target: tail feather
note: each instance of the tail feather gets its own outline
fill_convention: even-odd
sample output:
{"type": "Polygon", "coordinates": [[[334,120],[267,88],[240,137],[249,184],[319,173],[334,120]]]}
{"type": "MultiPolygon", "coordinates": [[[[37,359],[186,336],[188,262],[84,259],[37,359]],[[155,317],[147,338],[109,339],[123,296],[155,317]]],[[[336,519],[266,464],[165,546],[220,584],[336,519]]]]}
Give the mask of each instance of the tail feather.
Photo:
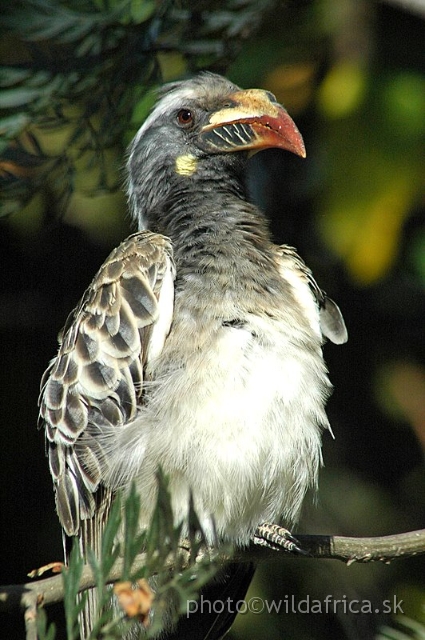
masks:
{"type": "MultiPolygon", "coordinates": [[[[92,549],[96,558],[100,559],[102,546],[102,536],[106,523],[108,519],[113,499],[113,494],[110,490],[100,487],[96,495],[97,506],[93,517],[81,521],[79,536],[80,547],[85,563],[88,563],[88,548],[92,549]]],[[[80,640],[87,640],[99,615],[99,609],[97,589],[92,588],[85,591],[85,603],[79,617],[80,635],[80,640]]],[[[65,553],[67,560],[69,555],[65,553]]]]}

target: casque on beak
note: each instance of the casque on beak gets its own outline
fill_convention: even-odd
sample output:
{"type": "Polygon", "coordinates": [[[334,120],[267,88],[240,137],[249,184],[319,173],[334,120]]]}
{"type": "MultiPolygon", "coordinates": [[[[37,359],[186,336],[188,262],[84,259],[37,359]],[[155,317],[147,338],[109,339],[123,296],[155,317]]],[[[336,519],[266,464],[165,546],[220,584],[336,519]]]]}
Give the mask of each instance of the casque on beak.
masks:
{"type": "Polygon", "coordinates": [[[304,158],[306,154],[303,139],[294,122],[285,109],[274,100],[274,96],[266,91],[255,89],[241,90],[229,95],[228,104],[211,114],[208,122],[201,130],[197,143],[203,150],[215,153],[248,150],[257,151],[268,148],[281,148],[292,152],[304,158]]]}

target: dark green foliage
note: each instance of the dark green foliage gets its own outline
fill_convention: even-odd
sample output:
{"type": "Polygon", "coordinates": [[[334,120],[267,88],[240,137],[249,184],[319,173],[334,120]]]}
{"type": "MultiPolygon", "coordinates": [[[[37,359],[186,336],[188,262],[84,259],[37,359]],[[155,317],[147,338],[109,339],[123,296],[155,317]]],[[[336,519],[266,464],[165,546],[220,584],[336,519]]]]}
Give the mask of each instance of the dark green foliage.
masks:
{"type": "Polygon", "coordinates": [[[1,213],[5,214],[20,209],[38,190],[48,187],[64,210],[75,188],[76,162],[83,157],[88,169],[95,164],[99,169],[97,184],[92,193],[115,190],[120,184],[116,167],[108,167],[104,151],[115,147],[122,154],[127,142],[133,113],[137,114],[136,126],[140,125],[150,105],[144,99],[149,89],[163,81],[159,58],[164,52],[182,57],[179,74],[209,67],[223,71],[234,58],[242,43],[258,25],[263,12],[274,0],[229,0],[218,3],[208,0],[198,3],[145,0],[81,0],[77,2],[70,0],[18,0],[10,4],[1,19],[1,27],[7,38],[0,65],[0,175],[2,184],[1,213]],[[63,130],[63,139],[54,150],[44,154],[37,141],[53,130],[63,130]]]}
{"type": "Polygon", "coordinates": [[[75,540],[73,546],[68,567],[63,569],[64,600],[64,604],[66,620],[66,624],[67,640],[76,640],[79,638],[78,622],[78,615],[84,605],[85,598],[84,594],[79,598],[77,598],[83,567],[83,560],[80,553],[77,540],[75,540]]]}
{"type": "Polygon", "coordinates": [[[37,632],[38,640],[55,640],[56,636],[56,626],[54,623],[48,624],[46,612],[44,609],[39,609],[37,613],[37,632]]]}
{"type": "Polygon", "coordinates": [[[424,640],[425,636],[425,625],[418,621],[403,615],[398,615],[394,622],[394,626],[385,626],[380,629],[380,633],[376,636],[376,640],[424,640]]]}
{"type": "MultiPolygon", "coordinates": [[[[181,553],[181,526],[174,526],[172,510],[167,478],[159,470],[158,475],[158,497],[151,524],[147,532],[141,532],[138,526],[140,507],[140,498],[133,486],[123,501],[118,495],[113,504],[103,537],[101,557],[97,558],[89,549],[88,560],[94,576],[98,595],[98,617],[91,634],[92,639],[118,640],[132,623],[121,610],[112,605],[113,595],[109,575],[116,562],[121,560],[123,566],[120,580],[134,583],[141,578],[156,576],[154,610],[157,614],[148,628],[148,637],[162,629],[162,613],[168,610],[171,601],[176,616],[186,611],[187,601],[196,599],[200,589],[215,575],[220,566],[218,554],[213,555],[207,552],[204,535],[191,503],[189,518],[190,522],[191,562],[187,568],[185,560],[186,554],[181,553]],[[141,567],[136,556],[146,551],[146,560],[141,567]],[[196,561],[201,550],[203,555],[196,561]]],[[[76,539],[67,566],[63,571],[64,600],[67,640],[79,640],[78,616],[83,607],[86,596],[85,592],[79,593],[84,562],[76,539]]],[[[54,625],[48,626],[45,610],[40,610],[37,622],[40,640],[56,640],[56,631],[54,625]]],[[[220,548],[228,556],[231,552],[231,548],[220,548]]]]}

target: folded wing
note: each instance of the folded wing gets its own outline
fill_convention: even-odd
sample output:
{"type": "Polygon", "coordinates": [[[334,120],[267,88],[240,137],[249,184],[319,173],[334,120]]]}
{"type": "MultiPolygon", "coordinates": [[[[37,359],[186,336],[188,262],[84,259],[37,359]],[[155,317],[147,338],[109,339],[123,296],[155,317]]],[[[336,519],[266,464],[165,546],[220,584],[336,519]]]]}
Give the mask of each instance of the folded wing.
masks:
{"type": "Polygon", "coordinates": [[[83,523],[95,516],[99,520],[111,501],[111,492],[102,486],[102,449],[96,434],[104,428],[122,425],[133,419],[142,400],[145,364],[161,351],[172,322],[174,270],[170,240],[162,236],[148,232],[141,232],[131,236],[112,252],[95,277],[79,305],[70,315],[63,330],[58,354],[43,377],[40,399],[40,416],[44,423],[50,468],[54,483],[57,511],[64,531],[68,536],[80,534],[83,523]]]}

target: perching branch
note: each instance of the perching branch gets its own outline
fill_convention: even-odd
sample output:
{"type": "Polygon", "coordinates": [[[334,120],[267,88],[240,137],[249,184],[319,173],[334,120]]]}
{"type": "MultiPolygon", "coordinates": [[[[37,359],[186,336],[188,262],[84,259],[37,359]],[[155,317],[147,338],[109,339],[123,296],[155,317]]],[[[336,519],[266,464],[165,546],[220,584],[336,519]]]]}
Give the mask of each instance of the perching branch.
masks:
{"type": "MultiPolygon", "coordinates": [[[[324,535],[297,535],[297,540],[308,555],[295,555],[300,558],[333,559],[342,560],[349,565],[355,562],[366,562],[379,561],[387,563],[397,558],[405,558],[425,554],[425,529],[405,533],[387,536],[360,538],[324,535]]],[[[0,587],[0,611],[11,611],[20,608],[26,611],[27,629],[31,622],[35,606],[40,604],[47,605],[63,601],[63,585],[61,575],[24,584],[0,587]]],[[[276,550],[252,545],[248,550],[236,552],[231,558],[224,555],[219,558],[223,563],[229,560],[241,562],[254,560],[258,562],[273,558],[278,558],[276,550]]],[[[85,564],[79,590],[83,591],[95,585],[91,567],[85,564]]],[[[108,577],[110,583],[118,581],[122,576],[123,562],[120,558],[114,565],[108,577]]],[[[182,562],[181,569],[187,568],[190,564],[190,547],[185,545],[180,548],[182,562]]],[[[146,565],[146,553],[140,553],[133,566],[134,571],[146,565]]],[[[173,561],[171,556],[164,564],[164,569],[172,568],[173,561]]],[[[281,558],[296,557],[283,552],[281,558]]],[[[200,552],[197,559],[202,559],[204,554],[200,552]]]]}
{"type": "Polygon", "coordinates": [[[301,544],[302,548],[309,552],[310,557],[319,558],[329,558],[341,560],[349,565],[355,562],[367,562],[380,561],[386,563],[398,558],[404,558],[425,554],[425,529],[387,536],[357,538],[353,537],[318,535],[298,535],[297,538],[301,544]]]}

